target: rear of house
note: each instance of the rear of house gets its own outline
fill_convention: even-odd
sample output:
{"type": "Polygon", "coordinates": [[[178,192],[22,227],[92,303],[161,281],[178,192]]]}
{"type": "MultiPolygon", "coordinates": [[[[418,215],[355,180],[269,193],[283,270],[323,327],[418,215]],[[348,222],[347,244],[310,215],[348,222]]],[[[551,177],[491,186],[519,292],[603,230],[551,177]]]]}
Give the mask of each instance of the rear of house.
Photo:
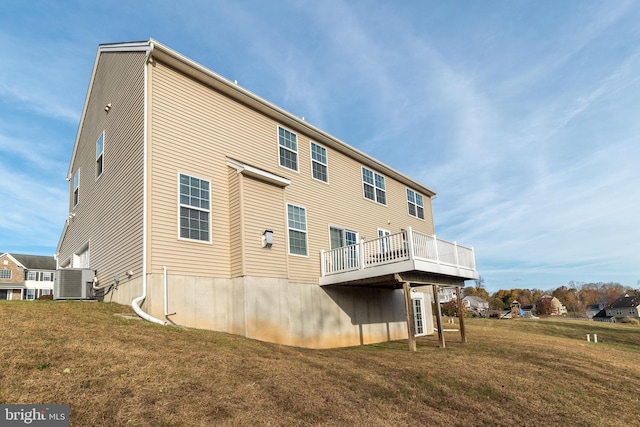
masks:
{"type": "MultiPolygon", "coordinates": [[[[262,340],[304,347],[326,348],[406,338],[408,329],[404,284],[463,286],[464,280],[477,278],[472,250],[435,238],[431,204],[435,192],[153,40],[100,46],[96,59],[69,170],[69,216],[58,244],[58,263],[61,268],[75,267],[96,270],[94,288],[102,290],[104,299],[126,304],[143,295],[143,310],[153,318],[181,325],[224,331],[262,340]]],[[[415,291],[413,313],[420,312],[423,327],[430,324],[430,305],[415,291]]]]}

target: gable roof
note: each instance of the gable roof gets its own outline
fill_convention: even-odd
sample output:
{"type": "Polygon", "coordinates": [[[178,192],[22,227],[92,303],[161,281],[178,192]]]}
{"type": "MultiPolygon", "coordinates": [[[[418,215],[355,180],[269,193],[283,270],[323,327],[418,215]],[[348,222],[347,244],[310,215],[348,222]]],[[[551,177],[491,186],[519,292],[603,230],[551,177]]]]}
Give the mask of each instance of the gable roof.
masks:
{"type": "Polygon", "coordinates": [[[436,192],[342,141],[249,91],[153,39],[145,41],[108,44],[99,45],[78,129],[67,176],[67,180],[71,179],[73,172],[73,161],[76,155],[81,131],[86,115],[99,60],[102,53],[111,52],[145,52],[148,58],[153,57],[204,84],[239,102],[248,106],[285,125],[302,132],[312,139],[348,156],[408,186],[428,197],[436,197],[436,192]]]}
{"type": "Polygon", "coordinates": [[[608,308],[621,308],[636,307],[640,306],[640,296],[631,296],[625,295],[620,297],[611,304],[608,308]]]}
{"type": "Polygon", "coordinates": [[[603,309],[593,316],[593,318],[600,319],[598,318],[609,319],[613,316],[608,316],[606,313],[606,309],[603,309]]]}
{"type": "Polygon", "coordinates": [[[31,270],[56,270],[56,259],[52,256],[43,256],[37,255],[19,254],[4,253],[2,256],[6,255],[13,259],[17,263],[26,269],[31,270]]]}

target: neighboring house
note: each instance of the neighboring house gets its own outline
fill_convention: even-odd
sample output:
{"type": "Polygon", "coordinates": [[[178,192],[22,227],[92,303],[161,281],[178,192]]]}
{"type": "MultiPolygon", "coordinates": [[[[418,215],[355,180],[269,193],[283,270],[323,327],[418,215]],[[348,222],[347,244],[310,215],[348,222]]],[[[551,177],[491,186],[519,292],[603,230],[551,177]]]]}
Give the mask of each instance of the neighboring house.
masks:
{"type": "Polygon", "coordinates": [[[407,299],[411,288],[421,285],[461,287],[465,281],[478,279],[473,250],[435,237],[431,203],[434,191],[159,43],[150,41],[101,45],[97,53],[69,167],[69,214],[56,249],[59,268],[89,268],[96,271],[96,286],[108,291],[103,299],[130,305],[149,320],[229,332],[252,338],[302,347],[326,348],[407,338],[407,307],[421,303],[427,320],[431,318],[431,305],[407,299]]]}
{"type": "Polygon", "coordinates": [[[640,296],[630,296],[625,294],[614,301],[610,306],[605,309],[607,317],[614,319],[618,322],[626,318],[631,318],[640,319],[640,296]]]}
{"type": "Polygon", "coordinates": [[[456,288],[448,287],[440,287],[438,293],[439,297],[439,301],[442,305],[442,303],[447,303],[453,301],[457,301],[457,290],[456,288]]]}
{"type": "Polygon", "coordinates": [[[0,300],[35,300],[42,296],[52,294],[56,268],[56,261],[54,257],[50,256],[27,255],[21,254],[3,253],[0,257],[0,300]]]}
{"type": "Polygon", "coordinates": [[[615,322],[615,318],[612,316],[607,315],[607,310],[605,309],[601,309],[600,311],[595,314],[592,318],[593,321],[606,322],[615,322]]]}
{"type": "Polygon", "coordinates": [[[561,303],[559,299],[553,296],[549,295],[543,295],[536,301],[535,305],[537,306],[543,304],[549,306],[550,310],[550,315],[566,315],[567,313],[566,307],[561,303]]]}
{"type": "Polygon", "coordinates": [[[489,308],[489,303],[481,298],[477,296],[467,296],[463,298],[463,302],[467,308],[468,311],[472,311],[477,313],[480,315],[484,315],[488,312],[489,308]]]}
{"type": "Polygon", "coordinates": [[[592,320],[595,315],[603,309],[598,305],[600,304],[593,304],[591,305],[587,305],[585,308],[585,313],[586,317],[590,320],[592,320]]]}

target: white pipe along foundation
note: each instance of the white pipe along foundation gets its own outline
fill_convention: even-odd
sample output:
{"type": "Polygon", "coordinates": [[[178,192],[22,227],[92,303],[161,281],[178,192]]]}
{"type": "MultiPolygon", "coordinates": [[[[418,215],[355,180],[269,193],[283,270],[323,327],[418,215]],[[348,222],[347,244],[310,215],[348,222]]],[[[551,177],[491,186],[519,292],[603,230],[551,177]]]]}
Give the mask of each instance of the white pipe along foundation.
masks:
{"type": "Polygon", "coordinates": [[[141,309],[140,304],[145,300],[147,291],[147,284],[146,277],[143,277],[143,291],[142,295],[136,298],[132,301],[131,305],[133,309],[137,315],[146,320],[151,322],[163,325],[167,325],[167,322],[156,318],[148,314],[141,309]]]}

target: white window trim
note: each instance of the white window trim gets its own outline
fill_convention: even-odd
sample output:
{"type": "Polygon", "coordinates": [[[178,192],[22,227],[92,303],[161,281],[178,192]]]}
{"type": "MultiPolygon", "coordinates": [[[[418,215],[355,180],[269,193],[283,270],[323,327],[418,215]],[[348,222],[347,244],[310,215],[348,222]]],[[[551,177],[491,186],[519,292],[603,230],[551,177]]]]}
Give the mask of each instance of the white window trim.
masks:
{"type": "Polygon", "coordinates": [[[96,181],[103,175],[104,171],[104,153],[105,135],[105,131],[103,130],[100,134],[98,138],[96,140],[96,146],[99,139],[102,138],[102,150],[99,155],[96,151],[96,181]],[[100,157],[102,157],[102,163],[101,161],[102,166],[100,174],[98,174],[97,166],[98,166],[97,162],[100,157]]]}
{"type": "Polygon", "coordinates": [[[362,166],[360,177],[361,181],[362,194],[364,199],[378,204],[382,206],[387,206],[386,199],[387,201],[387,189],[386,191],[387,178],[383,175],[376,172],[372,169],[362,166]],[[373,184],[374,194],[374,198],[373,200],[366,197],[364,188],[365,184],[370,186],[371,184],[364,181],[363,173],[365,169],[373,173],[374,182],[373,184]],[[376,185],[375,178],[376,175],[378,175],[384,179],[385,185],[385,189],[380,189],[384,192],[385,196],[385,203],[382,203],[377,200],[378,199],[376,190],[379,189],[376,185]]]}
{"type": "Polygon", "coordinates": [[[309,258],[309,237],[308,232],[309,224],[309,220],[307,208],[303,206],[290,203],[286,203],[285,208],[285,214],[287,229],[287,249],[288,255],[298,257],[305,258],[309,258]],[[302,230],[294,228],[289,227],[288,207],[291,206],[299,208],[304,209],[305,213],[305,224],[306,230],[302,230]],[[297,231],[305,234],[306,255],[291,253],[290,248],[291,250],[289,232],[290,230],[297,231]]]}
{"type": "Polygon", "coordinates": [[[355,234],[356,236],[356,245],[360,241],[360,237],[358,232],[349,228],[337,225],[331,224],[329,224],[327,228],[328,238],[328,247],[331,248],[331,229],[335,229],[340,230],[344,232],[350,232],[355,234]]]}
{"type": "Polygon", "coordinates": [[[212,203],[212,189],[211,180],[207,179],[191,174],[183,172],[178,172],[176,182],[177,180],[177,232],[178,240],[212,245],[212,215],[211,211],[212,203]],[[208,233],[209,238],[207,241],[203,240],[181,237],[180,232],[180,208],[183,206],[180,200],[180,175],[196,178],[209,183],[209,209],[205,209],[194,207],[190,205],[184,205],[184,207],[207,212],[209,216],[208,233]]]}
{"type": "Polygon", "coordinates": [[[321,182],[324,184],[329,184],[329,171],[328,160],[329,156],[328,153],[328,149],[324,146],[320,144],[310,140],[309,148],[310,146],[310,152],[309,154],[311,162],[311,177],[316,181],[321,182]],[[326,169],[327,181],[324,181],[313,176],[313,164],[316,163],[325,166],[326,169]],[[313,158],[313,145],[323,148],[325,151],[326,163],[323,163],[313,158]]]}
{"type": "Polygon", "coordinates": [[[283,126],[278,125],[276,129],[276,138],[278,150],[277,151],[277,160],[280,167],[293,172],[300,173],[300,156],[299,152],[300,142],[298,135],[298,133],[291,130],[283,126]],[[287,147],[280,144],[280,140],[279,129],[285,130],[295,135],[296,135],[296,143],[298,150],[294,151],[287,147]],[[286,150],[296,154],[296,170],[285,166],[280,163],[280,148],[284,148],[286,150]]]}
{"type": "Polygon", "coordinates": [[[425,221],[426,221],[426,211],[424,206],[425,196],[410,188],[406,187],[405,196],[406,196],[407,210],[408,215],[420,220],[425,221]],[[418,215],[418,206],[417,199],[414,203],[409,201],[407,191],[412,191],[414,194],[414,198],[416,198],[416,195],[420,195],[422,197],[423,205],[421,206],[423,210],[423,214],[425,218],[420,218],[418,215]],[[413,203],[415,205],[416,209],[416,215],[412,215],[409,211],[409,203],[413,203]]]}
{"type": "Polygon", "coordinates": [[[24,290],[24,295],[23,300],[28,300],[33,301],[31,300],[36,300],[37,296],[37,290],[34,288],[27,288],[25,289],[24,290]],[[29,291],[33,291],[33,298],[28,298],[29,291]]]}
{"type": "Polygon", "coordinates": [[[12,279],[12,270],[8,269],[1,269],[0,271],[5,272],[3,271],[7,271],[9,272],[9,276],[8,277],[4,277],[1,279],[8,280],[12,279]]]}

